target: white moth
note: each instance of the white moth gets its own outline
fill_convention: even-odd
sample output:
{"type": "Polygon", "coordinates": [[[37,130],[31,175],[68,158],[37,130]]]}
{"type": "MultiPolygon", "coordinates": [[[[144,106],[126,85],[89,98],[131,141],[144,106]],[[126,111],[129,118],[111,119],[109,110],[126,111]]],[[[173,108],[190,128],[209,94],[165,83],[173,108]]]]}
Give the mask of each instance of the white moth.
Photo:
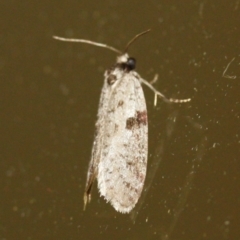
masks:
{"type": "Polygon", "coordinates": [[[94,180],[97,179],[100,195],[104,197],[106,201],[111,203],[115,210],[124,213],[129,213],[137,203],[143,189],[147,168],[148,146],[148,124],[146,103],[141,84],[142,82],[155,92],[155,104],[156,102],[156,96],[159,96],[168,102],[187,102],[191,99],[176,100],[178,99],[168,99],[154,88],[150,83],[140,77],[138,73],[134,71],[136,62],[134,58],[129,57],[127,50],[130,45],[140,36],[150,31],[148,30],[137,35],[128,43],[124,52],[122,52],[110,46],[82,39],[68,39],[54,36],[55,39],[63,41],[77,42],[86,43],[101,47],[107,48],[120,54],[117,58],[115,65],[106,71],[104,75],[104,84],[102,89],[98,111],[96,126],[96,132],[92,150],[92,154],[88,169],[86,185],[84,195],[84,210],[86,205],[91,199],[91,192],[94,180]]]}

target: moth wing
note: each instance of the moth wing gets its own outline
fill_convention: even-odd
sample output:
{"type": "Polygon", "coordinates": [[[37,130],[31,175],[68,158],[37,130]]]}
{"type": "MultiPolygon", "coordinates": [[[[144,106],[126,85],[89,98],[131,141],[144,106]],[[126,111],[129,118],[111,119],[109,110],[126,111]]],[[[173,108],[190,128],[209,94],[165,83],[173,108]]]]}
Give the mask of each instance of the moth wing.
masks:
{"type": "Polygon", "coordinates": [[[84,197],[84,208],[86,207],[86,203],[90,201],[91,199],[91,191],[92,185],[97,175],[99,161],[101,160],[101,152],[104,133],[105,118],[108,107],[109,97],[112,91],[108,88],[106,80],[103,86],[99,103],[97,118],[97,121],[95,125],[96,130],[95,131],[94,143],[93,143],[91,159],[89,163],[87,175],[87,179],[85,188],[84,197]]]}
{"type": "Polygon", "coordinates": [[[102,145],[101,160],[98,166],[98,187],[101,195],[105,197],[105,199],[111,203],[116,210],[125,213],[130,212],[137,202],[141,194],[146,174],[148,147],[148,130],[146,105],[143,91],[140,83],[136,76],[134,70],[121,78],[112,92],[108,102],[107,112],[104,118],[105,123],[104,136],[102,140],[102,145]]]}

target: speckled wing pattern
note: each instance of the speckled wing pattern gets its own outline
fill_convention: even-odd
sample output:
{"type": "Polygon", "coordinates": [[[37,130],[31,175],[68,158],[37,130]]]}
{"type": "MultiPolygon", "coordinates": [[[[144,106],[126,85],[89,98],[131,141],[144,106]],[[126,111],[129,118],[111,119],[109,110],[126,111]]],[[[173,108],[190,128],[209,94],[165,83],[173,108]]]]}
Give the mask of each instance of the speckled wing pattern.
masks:
{"type": "Polygon", "coordinates": [[[130,212],[137,202],[141,194],[146,174],[148,147],[148,128],[146,104],[143,91],[139,80],[140,76],[134,71],[127,71],[122,64],[116,64],[116,66],[105,72],[105,78],[100,100],[98,114],[98,119],[96,123],[96,133],[92,151],[92,157],[89,165],[84,200],[85,204],[90,201],[92,184],[96,177],[98,181],[98,188],[101,195],[118,211],[124,213],[130,212]]]}

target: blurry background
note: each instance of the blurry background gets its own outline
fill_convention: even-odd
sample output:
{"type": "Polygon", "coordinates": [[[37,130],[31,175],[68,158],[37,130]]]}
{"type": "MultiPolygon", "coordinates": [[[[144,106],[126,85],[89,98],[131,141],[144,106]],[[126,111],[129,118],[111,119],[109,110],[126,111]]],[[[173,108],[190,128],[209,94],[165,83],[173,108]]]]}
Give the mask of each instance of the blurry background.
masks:
{"type": "Polygon", "coordinates": [[[240,1],[173,1],[162,1],[152,0],[144,2],[107,0],[97,1],[25,1],[3,0],[0,4],[1,13],[0,32],[0,140],[1,144],[0,159],[1,192],[0,209],[0,239],[178,239],[239,239],[240,184],[239,141],[239,89],[240,84],[239,29],[240,1]],[[129,54],[137,59],[137,71],[145,79],[151,81],[155,73],[159,73],[159,80],[154,86],[168,97],[183,98],[192,98],[192,102],[185,104],[167,104],[159,100],[157,107],[153,106],[153,93],[143,85],[148,107],[149,129],[149,161],[146,188],[137,206],[131,215],[123,215],[117,212],[100,197],[95,184],[92,201],[83,213],[83,194],[88,164],[90,157],[99,98],[103,81],[104,70],[112,66],[116,60],[115,52],[84,44],[64,43],[52,39],[52,35],[88,39],[108,44],[122,50],[130,39],[137,34],[150,28],[151,32],[136,41],[129,49],[129,54]]]}

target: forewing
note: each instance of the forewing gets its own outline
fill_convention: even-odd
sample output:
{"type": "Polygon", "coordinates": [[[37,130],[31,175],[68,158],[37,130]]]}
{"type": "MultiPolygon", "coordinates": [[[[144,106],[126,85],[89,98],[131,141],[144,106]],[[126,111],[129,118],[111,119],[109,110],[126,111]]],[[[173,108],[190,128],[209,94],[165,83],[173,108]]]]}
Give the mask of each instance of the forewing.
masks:
{"type": "Polygon", "coordinates": [[[97,121],[95,125],[95,132],[94,143],[93,143],[91,159],[89,163],[87,175],[87,179],[85,188],[84,199],[84,209],[85,207],[87,202],[90,201],[91,197],[91,191],[92,185],[97,175],[98,167],[99,162],[101,157],[101,152],[104,133],[105,118],[108,107],[109,98],[111,93],[111,89],[108,86],[107,82],[105,80],[102,90],[101,94],[100,99],[97,117],[97,121]]]}
{"type": "Polygon", "coordinates": [[[148,145],[148,135],[147,113],[145,100],[142,88],[140,83],[136,76],[134,71],[132,71],[119,80],[108,99],[108,104],[106,114],[104,117],[104,134],[102,140],[101,147],[102,147],[100,160],[98,167],[98,187],[101,195],[105,197],[105,199],[111,203],[116,210],[125,213],[129,212],[136,204],[141,194],[145,178],[146,172],[148,145]]]}

